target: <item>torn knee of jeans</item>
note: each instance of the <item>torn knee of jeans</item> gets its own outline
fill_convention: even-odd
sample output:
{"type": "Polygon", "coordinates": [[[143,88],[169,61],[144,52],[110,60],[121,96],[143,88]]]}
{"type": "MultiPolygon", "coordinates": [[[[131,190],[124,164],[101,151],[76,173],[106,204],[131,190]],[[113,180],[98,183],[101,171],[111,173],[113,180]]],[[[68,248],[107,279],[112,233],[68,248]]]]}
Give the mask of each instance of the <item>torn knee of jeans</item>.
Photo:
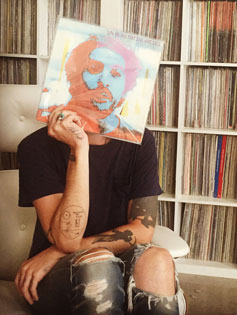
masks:
{"type": "Polygon", "coordinates": [[[130,276],[129,282],[127,290],[128,298],[128,311],[131,313],[136,303],[139,303],[140,300],[144,300],[143,302],[147,303],[147,307],[149,311],[155,309],[161,311],[158,313],[165,314],[169,312],[173,314],[180,314],[184,315],[186,311],[186,305],[182,289],[180,289],[175,295],[169,296],[156,295],[136,288],[135,282],[133,276],[130,276]]]}
{"type": "Polygon", "coordinates": [[[101,279],[97,280],[93,280],[89,282],[89,283],[85,285],[84,296],[87,298],[95,300],[97,302],[101,301],[103,298],[103,291],[107,289],[108,288],[108,284],[106,279],[101,279]]]}
{"type": "Polygon", "coordinates": [[[92,249],[85,252],[77,256],[73,259],[73,264],[75,265],[80,264],[91,263],[101,261],[110,260],[114,258],[114,256],[112,252],[105,248],[95,248],[97,249],[92,249]]]}
{"type": "Polygon", "coordinates": [[[185,300],[183,291],[180,286],[179,280],[176,274],[176,294],[171,296],[166,296],[156,295],[149,292],[143,291],[137,288],[135,282],[134,277],[135,276],[131,275],[128,282],[127,292],[128,298],[128,311],[131,313],[133,309],[134,303],[136,303],[139,299],[143,298],[147,298],[148,309],[151,310],[154,306],[157,307],[162,308],[161,307],[167,311],[172,311],[172,314],[178,314],[182,315],[186,314],[186,302],[185,300]],[[177,311],[178,308],[178,313],[177,311]]]}
{"type": "MultiPolygon", "coordinates": [[[[84,288],[84,297],[87,299],[92,301],[96,303],[96,314],[104,313],[106,311],[112,307],[112,301],[109,299],[105,299],[106,293],[107,288],[108,290],[108,283],[106,279],[96,279],[98,280],[93,280],[88,282],[87,284],[83,284],[84,288]]],[[[81,304],[79,304],[74,307],[74,311],[79,308],[81,304]]]]}
{"type": "Polygon", "coordinates": [[[134,298],[134,303],[136,303],[136,300],[143,299],[145,298],[149,310],[154,310],[160,311],[157,313],[165,314],[171,312],[171,314],[179,314],[179,310],[178,299],[176,295],[170,296],[156,296],[146,292],[138,292],[136,296],[134,298]]]}

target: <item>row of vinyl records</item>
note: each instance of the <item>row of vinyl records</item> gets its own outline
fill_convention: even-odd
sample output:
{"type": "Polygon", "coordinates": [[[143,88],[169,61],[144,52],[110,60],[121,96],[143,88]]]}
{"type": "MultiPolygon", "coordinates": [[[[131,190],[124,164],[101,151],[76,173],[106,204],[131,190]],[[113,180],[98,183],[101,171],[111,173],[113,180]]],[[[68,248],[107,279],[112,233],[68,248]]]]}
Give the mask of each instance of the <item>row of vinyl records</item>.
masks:
{"type": "Polygon", "coordinates": [[[76,19],[87,23],[100,25],[100,4],[101,6],[100,0],[48,0],[48,41],[49,53],[50,53],[55,35],[56,28],[57,24],[58,16],[63,16],[63,17],[76,19]]]}
{"type": "MultiPolygon", "coordinates": [[[[189,51],[189,60],[194,61],[233,62],[237,62],[237,3],[234,1],[190,1],[191,8],[190,19],[190,34],[189,43],[191,43],[189,51]]],[[[180,60],[182,9],[182,1],[133,1],[125,0],[124,9],[124,31],[136,33],[154,38],[164,39],[165,46],[162,60],[180,60]]],[[[27,0],[5,0],[0,2],[0,53],[36,54],[37,38],[37,1],[27,0]]],[[[89,23],[100,24],[100,0],[48,0],[48,10],[49,14],[48,19],[48,45],[51,49],[54,36],[58,15],[81,20],[89,23]]]]}
{"type": "Polygon", "coordinates": [[[228,62],[233,63],[237,62],[237,5],[236,1],[190,1],[190,38],[189,36],[190,49],[189,60],[193,61],[210,62],[228,62]]]}
{"type": "Polygon", "coordinates": [[[174,208],[175,202],[161,201],[158,200],[158,207],[156,224],[170,228],[172,230],[174,230],[174,214],[175,210],[174,208]]]}
{"type": "Polygon", "coordinates": [[[126,0],[124,3],[124,20],[123,31],[134,33],[154,38],[161,39],[165,42],[163,55],[161,60],[166,60],[175,61],[180,60],[181,41],[182,1],[132,1],[126,0]]]}
{"type": "MultiPolygon", "coordinates": [[[[187,258],[194,259],[233,263],[237,263],[237,207],[230,207],[209,205],[193,204],[185,203],[183,207],[180,234],[183,239],[187,242],[190,248],[190,252],[187,256],[187,258]]],[[[174,202],[162,201],[158,201],[157,224],[164,226],[174,230],[174,202]]]]}
{"type": "MultiPolygon", "coordinates": [[[[237,69],[233,68],[187,67],[186,78],[186,98],[185,127],[224,129],[237,129],[237,69]]],[[[160,66],[159,72],[157,78],[154,89],[153,97],[150,110],[147,121],[148,125],[154,125],[177,126],[179,94],[179,67],[175,66],[160,66]]]]}
{"type": "Polygon", "coordinates": [[[37,76],[36,63],[36,59],[28,58],[18,58],[4,57],[0,57],[0,84],[36,84],[37,76]]]}
{"type": "Polygon", "coordinates": [[[176,155],[177,141],[177,137],[176,133],[168,132],[164,132],[152,131],[154,137],[157,150],[158,164],[158,170],[159,182],[162,189],[165,193],[174,194],[175,192],[175,184],[176,162],[176,155]]]}
{"type": "Polygon", "coordinates": [[[219,128],[226,129],[237,129],[237,69],[191,67],[187,67],[186,86],[186,103],[185,126],[190,127],[214,128],[219,129],[219,128]]]}
{"type": "Polygon", "coordinates": [[[37,47],[37,1],[27,0],[4,0],[0,2],[0,53],[25,54],[31,54],[35,55],[37,47]]]}
{"type": "MultiPolygon", "coordinates": [[[[37,46],[37,1],[33,0],[4,0],[0,2],[0,53],[25,54],[36,54],[37,46]]],[[[49,49],[48,53],[50,54],[50,52],[55,34],[55,30],[57,25],[58,16],[62,16],[77,19],[89,23],[96,24],[100,24],[100,0],[48,0],[48,45],[49,49]]]]}
{"type": "MultiPolygon", "coordinates": [[[[237,199],[237,188],[236,184],[237,172],[237,136],[202,134],[192,134],[188,133],[184,135],[184,148],[183,171],[182,193],[186,195],[194,195],[220,198],[237,199]]],[[[157,150],[159,183],[162,189],[165,193],[171,194],[175,193],[176,160],[177,140],[177,133],[152,131],[154,137],[157,150]]]]}
{"type": "Polygon", "coordinates": [[[17,169],[18,167],[18,165],[17,154],[13,152],[0,152],[0,170],[1,170],[17,169]]]}
{"type": "Polygon", "coordinates": [[[237,187],[236,183],[237,173],[237,137],[235,136],[220,135],[200,134],[188,134],[190,133],[184,135],[184,152],[183,175],[183,194],[188,195],[198,195],[221,198],[237,199],[237,187]]]}
{"type": "Polygon", "coordinates": [[[185,204],[183,214],[181,229],[181,237],[190,245],[190,252],[187,257],[193,259],[207,260],[214,261],[232,263],[237,263],[237,208],[233,207],[193,204],[185,204]]]}
{"type": "Polygon", "coordinates": [[[148,125],[154,125],[177,126],[178,122],[178,113],[179,91],[179,77],[180,71],[179,67],[175,66],[160,66],[157,78],[155,83],[152,101],[151,104],[150,111],[148,115],[147,122],[148,125]]]}

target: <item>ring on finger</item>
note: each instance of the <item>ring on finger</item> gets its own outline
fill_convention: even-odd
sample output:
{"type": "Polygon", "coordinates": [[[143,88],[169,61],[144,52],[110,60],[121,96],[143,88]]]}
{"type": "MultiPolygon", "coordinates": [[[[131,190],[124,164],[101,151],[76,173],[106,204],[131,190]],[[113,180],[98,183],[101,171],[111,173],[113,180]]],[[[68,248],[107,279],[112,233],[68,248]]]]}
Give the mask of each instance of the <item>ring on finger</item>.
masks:
{"type": "Polygon", "coordinates": [[[65,117],[64,113],[62,112],[57,116],[57,120],[62,121],[65,117]]]}

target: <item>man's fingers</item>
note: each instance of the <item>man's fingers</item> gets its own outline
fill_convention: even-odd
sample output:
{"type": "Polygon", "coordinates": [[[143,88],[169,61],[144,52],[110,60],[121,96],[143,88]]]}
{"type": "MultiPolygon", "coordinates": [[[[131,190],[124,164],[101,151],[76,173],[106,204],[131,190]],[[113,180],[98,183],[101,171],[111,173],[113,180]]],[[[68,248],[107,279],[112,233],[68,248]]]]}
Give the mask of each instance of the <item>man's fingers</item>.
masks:
{"type": "Polygon", "coordinates": [[[23,263],[15,278],[15,284],[20,294],[22,294],[22,292],[21,288],[22,288],[25,281],[25,279],[27,271],[25,264],[26,263],[23,263]]]}
{"type": "Polygon", "coordinates": [[[37,287],[39,282],[41,279],[39,279],[39,278],[35,276],[36,277],[32,277],[31,286],[30,284],[30,289],[31,295],[34,300],[34,301],[38,301],[39,299],[37,291],[37,287]]]}
{"type": "Polygon", "coordinates": [[[57,118],[60,112],[63,110],[64,106],[65,105],[61,105],[59,106],[50,114],[48,120],[49,118],[49,123],[51,123],[54,119],[54,121],[58,119],[57,118]]]}
{"type": "Polygon", "coordinates": [[[28,302],[28,303],[32,305],[34,303],[34,299],[33,299],[29,290],[30,285],[32,280],[32,275],[31,275],[27,277],[26,277],[25,281],[22,287],[21,288],[22,295],[23,295],[28,302]]]}
{"type": "Polygon", "coordinates": [[[82,127],[81,118],[77,115],[73,118],[73,122],[75,123],[80,127],[82,127]]]}
{"type": "Polygon", "coordinates": [[[19,272],[18,272],[15,278],[15,284],[17,289],[20,294],[21,294],[20,288],[19,284],[20,276],[19,272]]]}
{"type": "Polygon", "coordinates": [[[61,121],[65,119],[67,116],[71,114],[72,115],[76,116],[77,114],[76,112],[69,110],[65,109],[65,106],[63,105],[61,105],[57,107],[49,116],[49,123],[53,123],[54,121],[54,123],[58,120],[58,116],[62,113],[63,113],[65,117],[61,120],[61,121]]]}

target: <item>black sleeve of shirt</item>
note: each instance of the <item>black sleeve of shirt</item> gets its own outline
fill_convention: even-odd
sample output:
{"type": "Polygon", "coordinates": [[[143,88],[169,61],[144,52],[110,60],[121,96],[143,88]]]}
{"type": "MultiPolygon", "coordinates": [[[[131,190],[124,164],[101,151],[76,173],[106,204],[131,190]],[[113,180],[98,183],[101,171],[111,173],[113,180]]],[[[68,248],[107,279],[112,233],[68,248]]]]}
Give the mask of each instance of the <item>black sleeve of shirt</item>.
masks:
{"type": "Polygon", "coordinates": [[[19,206],[27,207],[32,205],[32,201],[47,195],[63,192],[64,190],[64,185],[53,154],[52,146],[54,146],[54,140],[49,138],[45,130],[40,130],[25,138],[18,146],[18,157],[20,166],[19,169],[19,206]]]}
{"type": "Polygon", "coordinates": [[[132,187],[131,185],[129,200],[133,199],[155,195],[159,195],[163,192],[159,184],[158,171],[157,150],[155,144],[155,140],[152,134],[149,130],[145,129],[145,131],[141,145],[137,147],[136,159],[135,161],[132,180],[132,187]]]}

